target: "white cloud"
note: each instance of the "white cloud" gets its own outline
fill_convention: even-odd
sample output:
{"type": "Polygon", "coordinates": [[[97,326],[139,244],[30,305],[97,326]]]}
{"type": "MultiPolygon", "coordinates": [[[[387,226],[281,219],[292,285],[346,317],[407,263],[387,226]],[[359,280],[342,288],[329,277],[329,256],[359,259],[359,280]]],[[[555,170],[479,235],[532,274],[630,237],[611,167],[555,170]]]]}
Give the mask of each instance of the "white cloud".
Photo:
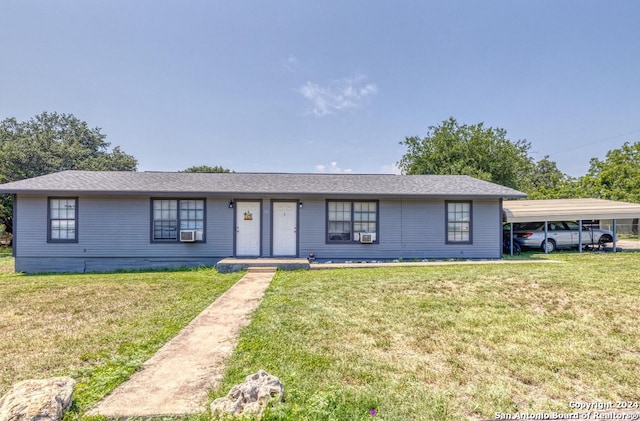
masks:
{"type": "Polygon", "coordinates": [[[381,168],[381,173],[384,174],[394,174],[398,175],[402,173],[400,169],[395,162],[394,164],[384,165],[381,168]]]}
{"type": "Polygon", "coordinates": [[[324,164],[319,164],[315,165],[315,168],[316,172],[323,173],[351,173],[354,171],[350,168],[343,168],[339,167],[337,161],[332,161],[329,166],[323,165],[324,164]]]}
{"type": "Polygon", "coordinates": [[[313,106],[313,114],[319,117],[329,114],[333,114],[343,109],[359,107],[367,98],[377,94],[377,86],[372,83],[364,83],[364,77],[354,77],[335,80],[324,86],[310,81],[298,89],[298,92],[311,102],[313,106]]]}
{"type": "Polygon", "coordinates": [[[292,54],[290,54],[288,58],[284,60],[283,65],[288,71],[293,72],[297,71],[301,66],[296,56],[292,54]]]}

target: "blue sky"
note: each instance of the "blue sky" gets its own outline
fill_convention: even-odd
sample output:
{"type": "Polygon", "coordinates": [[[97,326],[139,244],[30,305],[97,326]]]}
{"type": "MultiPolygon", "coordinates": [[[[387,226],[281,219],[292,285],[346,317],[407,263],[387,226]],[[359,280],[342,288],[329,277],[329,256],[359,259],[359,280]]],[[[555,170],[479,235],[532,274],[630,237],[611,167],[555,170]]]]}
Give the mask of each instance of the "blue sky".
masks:
{"type": "Polygon", "coordinates": [[[68,1],[0,0],[0,120],[11,116],[24,121],[44,111],[70,113],[107,134],[107,140],[139,159],[139,170],[174,171],[201,164],[219,165],[241,172],[341,172],[370,173],[393,172],[405,149],[398,143],[407,136],[424,136],[429,128],[452,116],[462,123],[506,128],[510,140],[530,140],[536,160],[549,154],[562,171],[577,177],[587,172],[591,157],[603,158],[607,151],[640,139],[640,5],[638,1],[385,1],[166,1],[152,0],[68,1]]]}

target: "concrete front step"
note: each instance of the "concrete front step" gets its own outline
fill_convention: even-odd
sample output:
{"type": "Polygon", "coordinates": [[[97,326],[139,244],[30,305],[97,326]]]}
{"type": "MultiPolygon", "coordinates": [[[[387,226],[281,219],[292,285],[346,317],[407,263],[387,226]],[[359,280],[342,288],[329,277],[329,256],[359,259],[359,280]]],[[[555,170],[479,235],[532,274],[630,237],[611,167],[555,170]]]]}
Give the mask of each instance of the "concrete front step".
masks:
{"type": "Polygon", "coordinates": [[[274,266],[255,266],[251,267],[248,267],[247,270],[248,273],[271,273],[276,272],[278,268],[274,266]]]}
{"type": "Polygon", "coordinates": [[[253,259],[249,258],[225,258],[218,262],[216,266],[218,271],[222,273],[226,273],[257,268],[275,268],[283,270],[308,270],[310,267],[309,263],[307,259],[299,258],[282,259],[278,258],[257,258],[253,259]]]}

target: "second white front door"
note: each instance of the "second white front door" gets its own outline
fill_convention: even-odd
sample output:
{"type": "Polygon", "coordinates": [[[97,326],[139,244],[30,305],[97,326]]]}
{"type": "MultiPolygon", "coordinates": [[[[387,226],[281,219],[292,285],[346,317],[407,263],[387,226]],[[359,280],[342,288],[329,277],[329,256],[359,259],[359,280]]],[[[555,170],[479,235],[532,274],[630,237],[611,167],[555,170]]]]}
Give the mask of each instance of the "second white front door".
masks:
{"type": "Polygon", "coordinates": [[[235,203],[236,213],[236,256],[260,256],[261,252],[260,241],[261,243],[261,202],[245,202],[239,201],[235,203]]]}
{"type": "Polygon", "coordinates": [[[275,256],[297,256],[297,210],[298,206],[296,202],[273,202],[273,237],[272,254],[275,256]]]}

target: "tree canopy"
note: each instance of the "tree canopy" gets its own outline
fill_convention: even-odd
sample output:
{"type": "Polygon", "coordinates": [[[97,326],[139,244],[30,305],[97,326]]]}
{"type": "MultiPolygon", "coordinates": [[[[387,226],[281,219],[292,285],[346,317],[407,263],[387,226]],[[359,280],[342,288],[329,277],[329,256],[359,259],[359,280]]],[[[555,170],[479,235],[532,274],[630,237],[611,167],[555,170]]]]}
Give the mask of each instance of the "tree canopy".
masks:
{"type": "Polygon", "coordinates": [[[640,142],[625,143],[621,148],[610,150],[605,159],[591,158],[588,174],[578,178],[571,177],[559,170],[555,162],[547,156],[535,163],[529,153],[532,145],[525,140],[511,141],[504,129],[487,127],[482,123],[472,125],[460,124],[452,117],[437,126],[430,126],[426,137],[407,137],[401,143],[408,148],[398,164],[404,174],[414,174],[467,175],[520,190],[528,194],[529,199],[544,199],[589,197],[640,203],[640,142]]]}
{"type": "Polygon", "coordinates": [[[529,176],[520,183],[521,188],[527,193],[529,199],[553,199],[577,197],[577,192],[575,184],[576,180],[559,170],[555,162],[550,160],[548,155],[535,163],[529,176]]]}
{"type": "Polygon", "coordinates": [[[407,151],[398,163],[402,173],[409,174],[466,175],[518,189],[524,176],[531,173],[534,164],[528,154],[531,147],[530,143],[524,140],[512,141],[508,139],[506,129],[487,127],[482,123],[472,125],[460,124],[451,116],[439,125],[430,127],[424,139],[417,136],[407,138],[399,143],[407,147],[407,151]]]}
{"type": "Polygon", "coordinates": [[[86,122],[80,120],[71,114],[61,114],[45,112],[24,122],[19,122],[14,118],[8,118],[0,122],[0,182],[8,182],[43,175],[57,171],[74,169],[81,170],[116,170],[135,171],[137,166],[137,160],[117,147],[109,151],[110,143],[105,141],[106,136],[100,132],[100,128],[89,128],[86,122]]]}
{"type": "Polygon", "coordinates": [[[226,173],[233,172],[232,170],[226,169],[221,166],[217,166],[213,167],[206,165],[201,165],[199,166],[192,166],[184,170],[178,171],[181,172],[188,172],[211,173],[226,173]]]}
{"type": "Polygon", "coordinates": [[[630,143],[626,141],[621,148],[610,150],[603,161],[593,157],[590,162],[590,168],[587,174],[579,178],[577,186],[581,193],[585,196],[604,199],[634,202],[640,203],[640,142],[630,143]]]}
{"type": "MultiPolygon", "coordinates": [[[[117,147],[109,151],[110,143],[105,141],[106,135],[100,132],[100,128],[89,128],[86,122],[80,120],[71,114],[49,113],[45,112],[21,123],[14,118],[8,118],[0,122],[0,183],[4,183],[43,175],[63,170],[112,170],[135,171],[137,167],[137,160],[117,147]]],[[[7,227],[11,227],[12,209],[10,197],[4,197],[0,202],[0,223],[4,223],[7,227]]]]}

